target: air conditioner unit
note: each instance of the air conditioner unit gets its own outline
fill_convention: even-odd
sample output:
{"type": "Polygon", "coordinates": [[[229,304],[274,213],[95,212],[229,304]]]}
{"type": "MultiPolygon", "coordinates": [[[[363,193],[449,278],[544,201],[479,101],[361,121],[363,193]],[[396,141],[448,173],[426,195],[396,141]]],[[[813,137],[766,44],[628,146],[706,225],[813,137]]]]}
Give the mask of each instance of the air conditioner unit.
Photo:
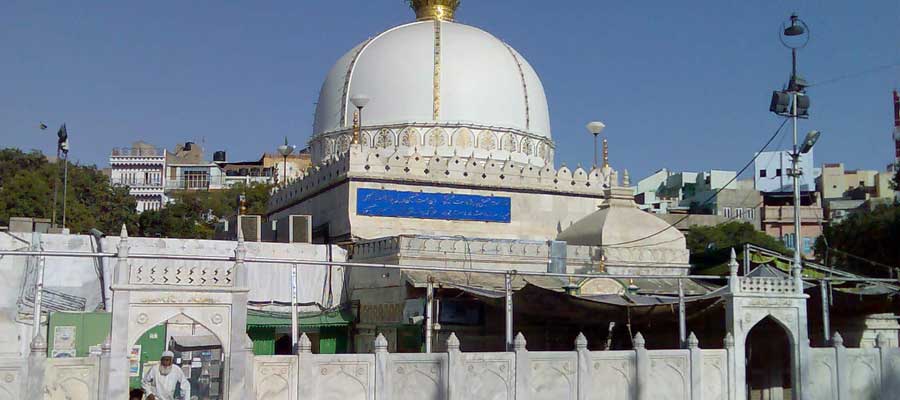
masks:
{"type": "Polygon", "coordinates": [[[262,223],[260,215],[242,215],[238,221],[238,229],[242,230],[245,241],[260,242],[261,240],[262,223]]]}
{"type": "Polygon", "coordinates": [[[277,220],[276,227],[276,238],[278,242],[287,243],[312,243],[312,219],[310,215],[290,215],[277,220]]]}

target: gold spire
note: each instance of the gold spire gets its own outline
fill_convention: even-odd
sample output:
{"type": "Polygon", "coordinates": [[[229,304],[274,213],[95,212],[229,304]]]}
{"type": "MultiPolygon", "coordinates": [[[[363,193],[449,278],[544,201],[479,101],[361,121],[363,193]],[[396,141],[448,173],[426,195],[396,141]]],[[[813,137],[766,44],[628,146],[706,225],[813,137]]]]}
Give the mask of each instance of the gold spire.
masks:
{"type": "Polygon", "coordinates": [[[435,20],[452,21],[456,10],[461,0],[407,0],[410,6],[415,12],[417,20],[435,20]]]}

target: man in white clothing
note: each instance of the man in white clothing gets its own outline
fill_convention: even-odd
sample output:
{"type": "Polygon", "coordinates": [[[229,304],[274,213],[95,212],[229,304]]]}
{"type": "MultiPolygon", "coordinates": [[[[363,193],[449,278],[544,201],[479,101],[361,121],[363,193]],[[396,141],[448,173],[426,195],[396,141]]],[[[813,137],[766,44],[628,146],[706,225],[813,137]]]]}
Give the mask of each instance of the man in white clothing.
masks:
{"type": "Polygon", "coordinates": [[[190,385],[180,367],[173,365],[174,354],[170,351],[164,351],[160,359],[160,363],[147,370],[142,379],[142,386],[145,392],[147,400],[175,400],[190,399],[190,385]],[[176,399],[176,387],[178,387],[179,396],[176,399]]]}

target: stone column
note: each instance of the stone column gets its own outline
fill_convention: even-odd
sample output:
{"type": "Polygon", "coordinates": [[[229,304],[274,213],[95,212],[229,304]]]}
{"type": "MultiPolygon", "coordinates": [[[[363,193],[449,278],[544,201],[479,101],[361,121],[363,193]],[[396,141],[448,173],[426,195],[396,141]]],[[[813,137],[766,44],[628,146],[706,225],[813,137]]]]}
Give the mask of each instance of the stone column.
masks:
{"type": "Polygon", "coordinates": [[[110,333],[111,338],[108,363],[109,367],[106,396],[102,396],[107,399],[120,399],[127,398],[129,387],[129,349],[132,344],[127,342],[128,338],[130,297],[130,293],[126,288],[130,279],[130,263],[128,257],[129,249],[127,229],[123,223],[120,235],[120,240],[117,247],[117,261],[114,273],[114,282],[111,287],[112,295],[112,309],[110,333]]]}
{"type": "Polygon", "coordinates": [[[687,340],[687,345],[690,355],[691,400],[702,400],[702,352],[699,346],[699,340],[692,331],[687,340]]]}
{"type": "Polygon", "coordinates": [[[896,386],[900,383],[900,376],[897,376],[897,372],[891,370],[890,356],[888,351],[889,347],[889,343],[888,339],[883,333],[879,333],[876,337],[876,347],[879,351],[881,384],[880,391],[880,399],[886,399],[891,397],[889,395],[892,388],[896,386]]]}
{"type": "Polygon", "coordinates": [[[247,273],[245,265],[246,249],[242,230],[238,229],[237,243],[234,253],[235,260],[233,270],[236,291],[232,293],[232,299],[230,346],[227,356],[226,363],[228,367],[227,378],[229,399],[234,400],[250,398],[252,391],[252,342],[247,335],[246,330],[248,291],[248,284],[247,273]]]}
{"type": "Polygon", "coordinates": [[[385,400],[389,399],[391,395],[389,362],[388,343],[385,337],[380,332],[374,341],[375,367],[375,400],[385,400]]]}
{"type": "Polygon", "coordinates": [[[30,352],[27,363],[27,374],[25,392],[25,399],[42,399],[44,396],[44,380],[45,376],[47,359],[46,355],[47,351],[47,343],[43,333],[39,332],[33,338],[30,345],[31,352],[30,352]]]}
{"type": "Polygon", "coordinates": [[[528,400],[530,393],[530,358],[526,347],[527,342],[523,334],[520,331],[516,336],[513,342],[513,349],[515,356],[515,393],[514,398],[517,400],[528,400]]]}
{"type": "Polygon", "coordinates": [[[577,381],[577,400],[588,400],[592,391],[591,360],[590,352],[587,350],[588,342],[583,333],[579,333],[575,341],[575,346],[577,354],[577,373],[576,377],[577,381]]]}
{"type": "Polygon", "coordinates": [[[846,349],[843,344],[843,339],[839,332],[835,331],[832,337],[832,342],[835,352],[837,384],[837,396],[838,400],[851,400],[849,388],[850,382],[850,372],[847,358],[846,349]]]}
{"type": "Polygon", "coordinates": [[[652,400],[649,388],[654,383],[650,381],[650,361],[649,356],[645,347],[645,340],[639,331],[633,339],[635,355],[636,371],[636,377],[635,381],[638,400],[652,400]]]}
{"type": "Polygon", "coordinates": [[[312,344],[306,333],[302,333],[298,340],[297,346],[298,368],[297,372],[299,376],[297,380],[298,384],[296,399],[313,399],[316,392],[316,376],[314,372],[316,367],[314,359],[315,355],[311,353],[312,344]]]}
{"type": "Polygon", "coordinates": [[[727,400],[736,400],[736,389],[738,385],[743,385],[745,382],[738,382],[737,377],[735,372],[737,365],[735,353],[735,343],[732,335],[729,331],[724,338],[724,344],[727,356],[727,400]]]}
{"type": "Polygon", "coordinates": [[[99,356],[99,384],[97,389],[98,399],[103,399],[108,390],[110,374],[110,359],[111,339],[111,335],[108,335],[104,342],[101,345],[101,352],[99,356]]]}
{"type": "Polygon", "coordinates": [[[463,359],[463,355],[460,350],[460,342],[455,334],[452,331],[446,342],[448,355],[448,375],[447,394],[446,398],[449,400],[467,400],[465,397],[465,364],[463,359]]]}

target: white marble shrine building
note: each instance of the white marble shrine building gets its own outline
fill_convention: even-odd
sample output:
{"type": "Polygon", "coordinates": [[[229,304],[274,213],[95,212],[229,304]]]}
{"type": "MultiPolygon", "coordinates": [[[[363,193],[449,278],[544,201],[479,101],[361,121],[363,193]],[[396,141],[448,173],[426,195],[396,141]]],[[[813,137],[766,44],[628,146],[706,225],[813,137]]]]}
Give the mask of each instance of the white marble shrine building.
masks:
{"type": "MultiPolygon", "coordinates": [[[[785,340],[776,345],[760,342],[752,362],[765,353],[774,354],[764,376],[754,377],[761,388],[798,388],[802,359],[809,358],[806,297],[793,277],[776,270],[759,269],[731,282],[676,279],[691,272],[685,236],[662,220],[635,207],[627,176],[610,167],[605,140],[602,165],[592,169],[557,167],[547,99],[539,76],[520,52],[484,30],[454,21],[458,0],[410,0],[417,19],[378,34],[347,51],[328,72],[319,95],[310,147],[313,165],[304,176],[272,195],[268,218],[278,220],[293,215],[311,215],[315,242],[346,245],[351,262],[458,268],[453,272],[351,268],[345,292],[357,318],[350,350],[359,353],[371,352],[377,336],[385,336],[389,352],[443,351],[452,331],[464,350],[500,351],[513,348],[505,329],[505,275],[469,273],[465,270],[510,270],[515,332],[522,332],[533,350],[568,350],[580,332],[596,350],[632,349],[637,331],[657,348],[687,347],[686,333],[679,333],[679,307],[702,347],[724,347],[726,334],[741,342],[761,320],[760,336],[780,335],[785,340]],[[592,275],[569,278],[525,275],[521,272],[550,272],[592,275]],[[433,323],[423,329],[423,319],[431,311],[433,323]],[[728,287],[739,287],[746,282],[739,295],[728,287]]],[[[896,343],[895,321],[887,331],[896,343]]]]}

